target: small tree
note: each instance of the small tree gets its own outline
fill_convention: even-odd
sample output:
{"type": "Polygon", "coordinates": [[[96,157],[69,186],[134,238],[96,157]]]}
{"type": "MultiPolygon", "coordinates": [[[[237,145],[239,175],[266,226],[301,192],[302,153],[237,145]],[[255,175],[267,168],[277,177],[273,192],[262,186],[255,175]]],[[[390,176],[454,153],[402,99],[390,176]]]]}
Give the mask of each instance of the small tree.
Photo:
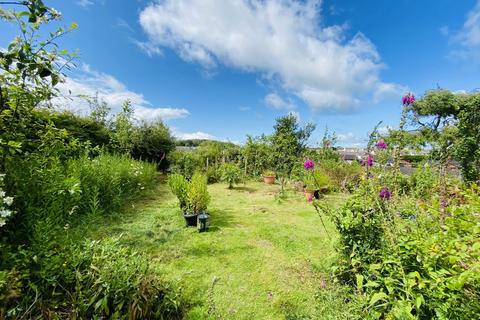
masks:
{"type": "Polygon", "coordinates": [[[220,167],[221,175],[221,180],[224,182],[228,183],[228,188],[231,189],[233,188],[234,184],[238,184],[242,179],[242,173],[239,167],[236,165],[232,163],[225,163],[220,167]]]}
{"type": "Polygon", "coordinates": [[[132,119],[133,113],[133,109],[130,100],[126,100],[122,107],[122,111],[116,114],[113,125],[112,144],[114,151],[118,152],[122,154],[130,154],[133,146],[132,138],[133,126],[132,119]]]}
{"type": "Polygon", "coordinates": [[[299,126],[297,119],[293,114],[289,114],[289,115],[278,118],[274,127],[274,133],[270,138],[272,146],[271,159],[275,169],[280,178],[282,193],[284,190],[284,185],[286,181],[290,177],[295,165],[296,164],[306,148],[306,144],[311,134],[315,128],[315,125],[310,123],[303,127],[299,126]]]}

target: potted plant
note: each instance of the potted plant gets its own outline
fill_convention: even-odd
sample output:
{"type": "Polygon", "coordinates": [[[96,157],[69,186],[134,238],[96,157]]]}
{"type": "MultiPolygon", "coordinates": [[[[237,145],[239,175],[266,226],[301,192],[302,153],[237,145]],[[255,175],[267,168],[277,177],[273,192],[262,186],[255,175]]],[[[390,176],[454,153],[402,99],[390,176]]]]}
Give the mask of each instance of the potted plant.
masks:
{"type": "Polygon", "coordinates": [[[304,182],[304,190],[305,196],[307,201],[310,202],[313,200],[314,194],[316,190],[316,185],[315,180],[313,176],[309,175],[310,176],[305,177],[304,182]]]}
{"type": "Polygon", "coordinates": [[[329,189],[329,187],[332,183],[331,180],[328,175],[326,175],[323,171],[319,170],[314,170],[313,174],[315,179],[316,186],[319,193],[324,194],[328,193],[329,189]]]}
{"type": "Polygon", "coordinates": [[[179,204],[180,209],[185,213],[187,209],[187,203],[188,199],[187,196],[188,186],[189,184],[185,177],[179,174],[173,174],[169,176],[167,183],[169,187],[173,194],[177,197],[179,204]]]}
{"type": "Polygon", "coordinates": [[[210,196],[208,192],[207,185],[207,177],[197,171],[193,176],[188,186],[187,199],[188,214],[184,216],[188,226],[197,226],[197,219],[199,214],[206,213],[205,211],[210,201],[210,196]]]}
{"type": "Polygon", "coordinates": [[[263,172],[263,175],[264,183],[269,184],[274,184],[275,182],[276,173],[274,171],[270,170],[267,170],[263,172]]]}

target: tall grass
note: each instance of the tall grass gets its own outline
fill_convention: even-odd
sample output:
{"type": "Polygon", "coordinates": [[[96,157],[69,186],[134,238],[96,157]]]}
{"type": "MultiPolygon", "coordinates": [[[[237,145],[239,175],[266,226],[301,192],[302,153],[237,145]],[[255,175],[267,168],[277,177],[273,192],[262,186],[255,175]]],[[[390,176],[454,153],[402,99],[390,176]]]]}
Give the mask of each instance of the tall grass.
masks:
{"type": "Polygon", "coordinates": [[[83,156],[64,162],[55,157],[47,157],[43,154],[31,154],[8,165],[9,188],[15,191],[15,209],[17,213],[7,225],[8,229],[0,229],[1,236],[8,241],[0,242],[0,311],[0,319],[36,319],[44,318],[101,319],[105,318],[126,319],[174,319],[181,311],[177,296],[149,269],[148,261],[144,256],[117,245],[115,241],[85,241],[82,236],[70,237],[68,230],[82,222],[91,223],[96,216],[110,214],[139,196],[154,185],[156,176],[155,165],[134,160],[127,156],[102,154],[93,159],[83,156]]]}

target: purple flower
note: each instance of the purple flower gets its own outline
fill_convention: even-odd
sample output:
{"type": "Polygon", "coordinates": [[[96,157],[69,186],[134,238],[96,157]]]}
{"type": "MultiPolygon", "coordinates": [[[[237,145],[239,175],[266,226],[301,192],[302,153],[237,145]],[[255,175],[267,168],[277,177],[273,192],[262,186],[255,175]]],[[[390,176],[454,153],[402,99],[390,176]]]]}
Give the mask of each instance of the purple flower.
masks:
{"type": "Polygon", "coordinates": [[[304,163],[304,167],[306,170],[310,170],[314,168],[315,166],[314,162],[312,160],[308,159],[307,160],[306,159],[304,163]]]}
{"type": "Polygon", "coordinates": [[[379,149],[387,149],[387,145],[385,141],[383,140],[385,139],[381,139],[376,143],[376,147],[379,149]]]}
{"type": "Polygon", "coordinates": [[[389,200],[391,198],[391,194],[390,190],[386,187],[382,188],[379,194],[379,197],[383,200],[389,200]]]}
{"type": "Polygon", "coordinates": [[[367,163],[367,164],[369,167],[373,166],[374,160],[372,155],[370,154],[368,154],[367,163]]]}
{"type": "Polygon", "coordinates": [[[362,159],[361,158],[360,163],[361,166],[365,166],[366,165],[366,161],[362,159]]]}
{"type": "Polygon", "coordinates": [[[409,93],[402,97],[402,102],[404,106],[408,106],[414,103],[416,100],[414,95],[410,93],[409,93]]]}

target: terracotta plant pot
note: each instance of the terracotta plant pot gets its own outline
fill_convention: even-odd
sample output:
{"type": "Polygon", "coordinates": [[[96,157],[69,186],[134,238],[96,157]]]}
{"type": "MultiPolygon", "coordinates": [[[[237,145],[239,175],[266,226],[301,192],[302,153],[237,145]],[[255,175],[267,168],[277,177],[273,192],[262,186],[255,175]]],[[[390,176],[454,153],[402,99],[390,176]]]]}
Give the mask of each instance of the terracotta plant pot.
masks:
{"type": "Polygon", "coordinates": [[[307,202],[312,202],[314,197],[314,192],[312,191],[304,191],[307,202]]]}
{"type": "Polygon", "coordinates": [[[275,182],[275,176],[264,176],[263,179],[264,179],[264,183],[269,184],[274,184],[275,182]]]}

